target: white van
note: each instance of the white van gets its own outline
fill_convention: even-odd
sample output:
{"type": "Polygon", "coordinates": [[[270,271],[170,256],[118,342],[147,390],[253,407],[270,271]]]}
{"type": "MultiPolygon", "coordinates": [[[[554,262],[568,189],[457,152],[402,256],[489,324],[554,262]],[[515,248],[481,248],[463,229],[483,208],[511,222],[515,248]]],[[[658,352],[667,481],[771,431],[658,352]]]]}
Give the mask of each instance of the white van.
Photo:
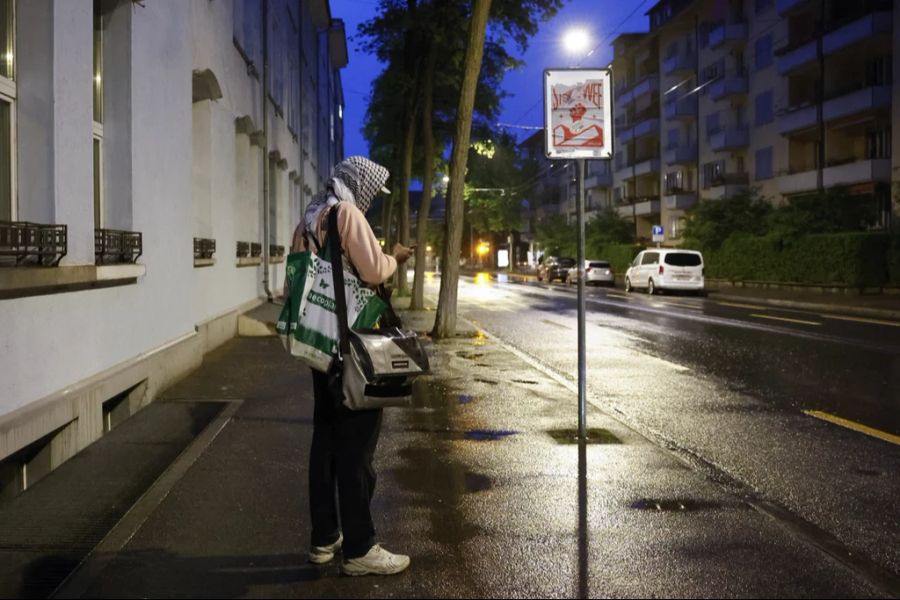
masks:
{"type": "Polygon", "coordinates": [[[637,255],[625,275],[625,292],[638,288],[645,288],[650,295],[663,290],[670,290],[702,292],[704,288],[704,266],[702,254],[697,251],[690,250],[657,248],[644,250],[637,255]]]}

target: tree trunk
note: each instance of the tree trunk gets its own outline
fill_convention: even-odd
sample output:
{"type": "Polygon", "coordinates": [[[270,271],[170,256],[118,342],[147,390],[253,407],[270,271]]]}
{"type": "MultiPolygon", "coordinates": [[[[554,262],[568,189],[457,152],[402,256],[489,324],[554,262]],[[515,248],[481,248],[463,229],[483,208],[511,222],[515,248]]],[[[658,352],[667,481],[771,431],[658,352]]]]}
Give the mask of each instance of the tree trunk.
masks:
{"type": "Polygon", "coordinates": [[[411,308],[415,310],[424,310],[424,277],[427,242],[427,223],[429,216],[433,190],[434,168],[434,139],[432,123],[434,73],[436,58],[436,45],[433,41],[429,46],[425,68],[423,86],[423,107],[422,120],[423,152],[423,184],[422,197],[417,216],[416,239],[417,246],[415,254],[415,273],[411,308]]]}
{"type": "MultiPolygon", "coordinates": [[[[409,215],[410,211],[409,196],[409,188],[412,175],[412,162],[415,142],[417,107],[415,102],[410,102],[406,119],[402,155],[402,163],[399,184],[399,200],[398,213],[399,221],[398,234],[399,242],[405,246],[410,246],[410,234],[409,215]]],[[[398,269],[398,291],[405,292],[408,288],[407,270],[405,265],[401,265],[398,269]]]]}
{"type": "Polygon", "coordinates": [[[454,336],[456,328],[460,246],[462,238],[464,206],[463,202],[465,171],[467,162],[476,87],[482,65],[486,28],[492,0],[474,0],[465,60],[465,68],[456,118],[456,128],[451,157],[447,210],[446,238],[443,253],[440,292],[433,333],[433,337],[439,339],[454,336]]]}

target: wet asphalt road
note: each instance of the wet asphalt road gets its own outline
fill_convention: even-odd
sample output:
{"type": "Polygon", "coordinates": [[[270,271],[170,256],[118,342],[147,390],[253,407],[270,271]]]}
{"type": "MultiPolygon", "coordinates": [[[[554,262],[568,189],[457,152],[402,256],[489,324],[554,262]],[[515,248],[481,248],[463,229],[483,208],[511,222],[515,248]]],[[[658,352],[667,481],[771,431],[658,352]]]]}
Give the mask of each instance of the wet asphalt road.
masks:
{"type": "MultiPolygon", "coordinates": [[[[803,411],[820,411],[895,435],[900,434],[900,327],[874,319],[848,319],[833,315],[687,296],[653,296],[589,287],[587,304],[588,386],[590,402],[689,461],[711,478],[734,484],[786,510],[787,519],[795,517],[832,536],[851,554],[900,575],[900,446],[813,417],[803,411]]],[[[577,378],[575,286],[503,283],[480,276],[460,282],[460,315],[529,356],[540,365],[573,381],[577,378]]],[[[437,294],[436,281],[428,290],[437,294]]]]}

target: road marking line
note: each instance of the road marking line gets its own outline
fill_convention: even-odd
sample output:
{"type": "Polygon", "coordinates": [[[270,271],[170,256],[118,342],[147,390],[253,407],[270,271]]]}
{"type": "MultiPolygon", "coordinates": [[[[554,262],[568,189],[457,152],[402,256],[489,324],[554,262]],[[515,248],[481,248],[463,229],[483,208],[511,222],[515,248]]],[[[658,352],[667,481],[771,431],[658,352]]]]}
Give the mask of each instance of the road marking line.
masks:
{"type": "Polygon", "coordinates": [[[750,309],[759,310],[768,310],[768,308],[761,306],[737,303],[723,302],[718,302],[719,305],[733,307],[750,309]]]}
{"type": "Polygon", "coordinates": [[[662,301],[661,300],[660,304],[654,304],[654,306],[675,306],[692,309],[693,310],[702,310],[702,307],[697,306],[683,303],[662,301]]]}
{"type": "Polygon", "coordinates": [[[803,412],[808,415],[864,434],[896,445],[900,445],[900,436],[895,435],[852,421],[826,413],[820,411],[804,410],[803,412]]]}
{"type": "Polygon", "coordinates": [[[900,322],[882,320],[865,318],[834,315],[826,314],[820,314],[821,317],[828,319],[832,319],[850,321],[874,324],[884,325],[896,327],[900,327],[900,322]]]}
{"type": "Polygon", "coordinates": [[[807,321],[803,320],[786,318],[782,317],[777,317],[769,315],[751,314],[750,316],[758,318],[775,320],[807,325],[820,326],[823,324],[819,322],[807,321]]]}

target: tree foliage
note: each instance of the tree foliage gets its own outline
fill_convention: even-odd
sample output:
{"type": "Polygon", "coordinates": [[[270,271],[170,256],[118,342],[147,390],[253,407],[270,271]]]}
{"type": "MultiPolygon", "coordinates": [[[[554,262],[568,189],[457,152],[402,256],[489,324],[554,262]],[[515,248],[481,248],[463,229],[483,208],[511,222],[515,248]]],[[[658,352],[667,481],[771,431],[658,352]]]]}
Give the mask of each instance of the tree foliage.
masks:
{"type": "Polygon", "coordinates": [[[718,250],[727,238],[736,233],[755,235],[764,235],[767,231],[767,221],[773,207],[760,196],[757,189],[751,188],[732,197],[719,200],[703,200],[688,213],[685,231],[685,246],[705,251],[718,250]]]}

